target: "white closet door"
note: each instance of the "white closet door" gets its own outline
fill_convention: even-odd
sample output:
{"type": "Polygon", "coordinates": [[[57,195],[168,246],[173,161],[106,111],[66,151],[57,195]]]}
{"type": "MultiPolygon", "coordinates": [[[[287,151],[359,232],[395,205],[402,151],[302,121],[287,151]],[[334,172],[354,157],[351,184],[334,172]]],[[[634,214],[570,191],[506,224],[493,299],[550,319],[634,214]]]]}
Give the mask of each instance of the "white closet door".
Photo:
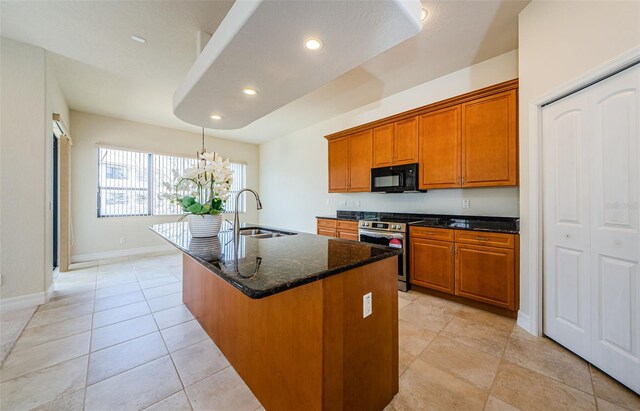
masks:
{"type": "Polygon", "coordinates": [[[543,108],[544,284],[544,333],[591,362],[640,394],[640,209],[639,204],[640,182],[640,66],[637,65],[543,108]]]}
{"type": "Polygon", "coordinates": [[[590,119],[593,131],[592,172],[590,203],[591,207],[591,297],[592,349],[590,361],[636,391],[640,392],[640,217],[638,194],[640,190],[639,166],[640,156],[639,126],[640,118],[640,66],[636,66],[588,88],[592,114],[590,119]]]}
{"type": "Polygon", "coordinates": [[[543,205],[544,225],[543,229],[544,263],[544,333],[584,358],[588,358],[590,350],[589,277],[590,268],[589,253],[589,211],[588,207],[589,175],[588,160],[590,128],[588,124],[588,104],[582,91],[569,98],[562,99],[543,109],[543,205]]]}

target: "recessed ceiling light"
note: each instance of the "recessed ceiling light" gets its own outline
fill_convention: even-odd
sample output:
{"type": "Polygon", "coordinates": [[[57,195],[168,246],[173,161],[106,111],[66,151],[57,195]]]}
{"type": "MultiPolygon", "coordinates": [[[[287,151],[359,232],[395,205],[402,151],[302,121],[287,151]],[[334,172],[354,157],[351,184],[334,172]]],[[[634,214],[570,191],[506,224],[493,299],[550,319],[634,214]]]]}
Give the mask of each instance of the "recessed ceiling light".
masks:
{"type": "Polygon", "coordinates": [[[216,120],[220,120],[223,118],[219,115],[211,115],[211,117],[210,115],[211,119],[216,120]]]}
{"type": "Polygon", "coordinates": [[[257,93],[258,92],[254,89],[250,88],[244,88],[243,91],[245,94],[250,95],[256,95],[257,93]]]}
{"type": "Polygon", "coordinates": [[[323,45],[321,41],[318,39],[312,38],[308,38],[310,39],[305,40],[305,47],[310,50],[316,50],[321,49],[323,45]]]}
{"type": "Polygon", "coordinates": [[[145,44],[147,40],[142,37],[136,35],[132,35],[131,38],[133,40],[142,44],[145,44]]]}
{"type": "Polygon", "coordinates": [[[423,21],[427,18],[428,14],[428,10],[424,8],[422,8],[421,11],[421,20],[423,21]]]}

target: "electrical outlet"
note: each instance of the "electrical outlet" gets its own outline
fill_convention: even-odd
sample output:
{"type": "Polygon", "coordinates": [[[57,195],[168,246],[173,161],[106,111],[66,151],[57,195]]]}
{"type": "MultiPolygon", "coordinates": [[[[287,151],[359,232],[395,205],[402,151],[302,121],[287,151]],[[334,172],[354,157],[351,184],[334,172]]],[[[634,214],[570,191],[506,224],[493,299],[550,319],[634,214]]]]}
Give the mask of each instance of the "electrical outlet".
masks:
{"type": "Polygon", "coordinates": [[[470,207],[470,200],[465,199],[465,200],[462,201],[462,208],[465,209],[469,209],[470,207]]]}
{"type": "Polygon", "coordinates": [[[357,200],[355,202],[355,207],[359,208],[360,206],[360,202],[361,201],[357,200]]]}
{"type": "Polygon", "coordinates": [[[340,200],[339,202],[340,206],[345,206],[347,205],[347,201],[345,200],[340,200]]]}
{"type": "Polygon", "coordinates": [[[329,206],[330,204],[330,199],[326,199],[326,205],[329,206]]]}
{"type": "Polygon", "coordinates": [[[126,242],[126,237],[120,237],[120,244],[125,244],[126,242]]]}
{"type": "Polygon", "coordinates": [[[363,318],[365,318],[372,314],[372,293],[368,293],[363,296],[363,318]]]}

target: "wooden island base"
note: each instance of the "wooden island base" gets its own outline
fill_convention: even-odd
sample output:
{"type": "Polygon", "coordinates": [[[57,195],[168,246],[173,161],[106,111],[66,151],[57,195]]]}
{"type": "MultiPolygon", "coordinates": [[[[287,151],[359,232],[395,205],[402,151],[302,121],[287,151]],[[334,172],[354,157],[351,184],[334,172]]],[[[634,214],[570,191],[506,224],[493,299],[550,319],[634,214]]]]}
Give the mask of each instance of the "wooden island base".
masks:
{"type": "Polygon", "coordinates": [[[260,299],[252,299],[185,254],[183,260],[183,301],[265,408],[271,410],[382,410],[398,391],[398,321],[397,256],[385,259],[260,299]],[[363,319],[363,295],[372,292],[373,314],[363,319]]]}

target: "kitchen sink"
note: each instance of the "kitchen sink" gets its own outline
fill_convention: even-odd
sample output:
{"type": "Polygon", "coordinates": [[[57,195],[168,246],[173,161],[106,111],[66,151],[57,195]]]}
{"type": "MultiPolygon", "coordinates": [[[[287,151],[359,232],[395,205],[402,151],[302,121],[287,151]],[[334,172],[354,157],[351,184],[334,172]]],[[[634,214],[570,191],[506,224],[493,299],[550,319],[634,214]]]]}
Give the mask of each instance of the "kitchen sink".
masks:
{"type": "Polygon", "coordinates": [[[240,230],[240,235],[247,236],[258,239],[274,238],[292,235],[297,234],[295,233],[280,231],[270,230],[262,228],[246,228],[240,230]]]}

